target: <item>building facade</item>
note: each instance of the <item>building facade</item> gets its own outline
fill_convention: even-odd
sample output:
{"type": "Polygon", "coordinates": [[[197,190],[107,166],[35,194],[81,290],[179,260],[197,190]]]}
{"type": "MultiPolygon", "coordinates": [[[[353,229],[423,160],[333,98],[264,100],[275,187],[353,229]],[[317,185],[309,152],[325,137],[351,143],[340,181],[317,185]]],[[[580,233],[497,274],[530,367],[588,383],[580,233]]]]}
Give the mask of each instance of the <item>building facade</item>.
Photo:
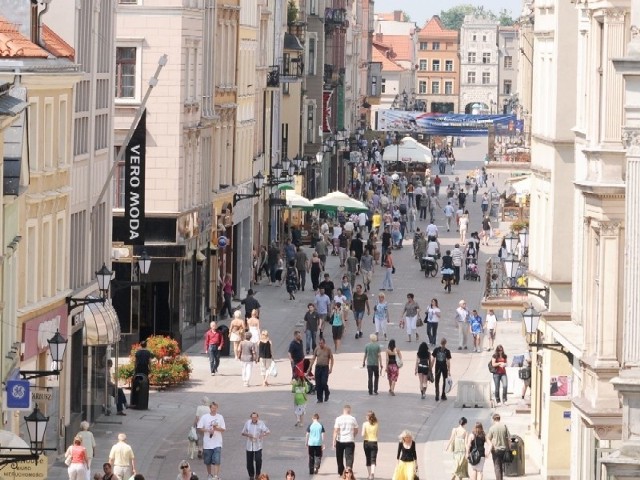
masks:
{"type": "Polygon", "coordinates": [[[514,113],[515,98],[517,98],[518,86],[518,58],[520,54],[519,49],[519,30],[515,27],[498,26],[498,92],[497,103],[498,107],[495,113],[514,113]]]}
{"type": "MultiPolygon", "coordinates": [[[[46,11],[44,6],[29,1],[0,3],[3,24],[1,40],[4,54],[0,62],[0,81],[13,83],[17,95],[23,96],[29,106],[28,118],[20,117],[13,135],[12,158],[3,158],[5,170],[13,171],[13,182],[4,183],[4,218],[11,219],[13,226],[4,231],[4,241],[12,257],[5,267],[10,275],[17,273],[4,306],[15,311],[15,323],[3,325],[3,348],[9,348],[6,354],[19,360],[15,366],[21,370],[49,370],[51,363],[46,341],[58,331],[72,344],[66,360],[82,353],[82,333],[76,336],[67,315],[66,297],[70,292],[68,265],[73,254],[68,247],[72,157],[73,86],[81,79],[72,48],[44,23],[46,11]]],[[[72,387],[74,375],[82,375],[70,360],[58,380],[43,377],[35,382],[38,387],[53,386],[51,401],[42,404],[40,409],[54,420],[46,438],[48,444],[57,445],[69,420],[72,404],[79,408],[81,403],[72,387]]],[[[16,433],[19,428],[19,417],[11,415],[6,428],[16,433]]],[[[18,374],[15,370],[8,375],[13,379],[18,374]]]]}
{"type": "Polygon", "coordinates": [[[459,38],[459,31],[446,29],[437,14],[427,21],[418,34],[418,44],[417,63],[418,67],[416,72],[417,98],[425,102],[427,112],[442,113],[458,112],[459,90],[460,81],[459,38]]]}
{"type": "Polygon", "coordinates": [[[459,113],[496,113],[503,108],[498,105],[499,56],[498,45],[498,22],[487,18],[467,15],[461,27],[460,34],[460,90],[459,113]]]}
{"type": "MultiPolygon", "coordinates": [[[[185,332],[214,314],[219,304],[215,280],[223,272],[232,272],[233,263],[211,243],[213,225],[222,225],[228,238],[232,238],[231,204],[233,177],[233,156],[235,145],[236,102],[235,77],[238,9],[230,1],[224,10],[212,2],[148,1],[139,3],[120,0],[117,9],[116,38],[115,112],[114,125],[116,151],[121,150],[146,91],[148,81],[155,75],[163,54],[168,54],[168,61],[146,106],[146,168],[144,249],[154,259],[149,273],[134,297],[128,288],[113,294],[112,298],[121,323],[124,349],[152,334],[169,335],[182,341],[185,332]],[[155,308],[163,304],[169,308],[155,308]]],[[[123,162],[118,168],[114,182],[113,242],[115,247],[128,247],[131,243],[124,209],[126,173],[123,162]]],[[[114,262],[115,277],[124,280],[138,280],[135,265],[127,258],[114,262]]]]}

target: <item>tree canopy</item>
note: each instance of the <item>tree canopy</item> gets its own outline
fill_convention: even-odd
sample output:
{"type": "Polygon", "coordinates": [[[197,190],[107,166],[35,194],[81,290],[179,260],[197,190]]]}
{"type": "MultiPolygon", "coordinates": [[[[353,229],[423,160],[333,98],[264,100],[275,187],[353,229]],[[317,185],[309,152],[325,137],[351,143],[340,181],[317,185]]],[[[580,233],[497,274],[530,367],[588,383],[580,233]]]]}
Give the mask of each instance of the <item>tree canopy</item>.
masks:
{"type": "Polygon", "coordinates": [[[513,25],[514,21],[511,17],[511,12],[503,8],[497,15],[492,11],[487,9],[483,6],[476,6],[469,4],[462,4],[453,7],[447,10],[442,10],[440,14],[440,18],[446,29],[460,30],[462,23],[463,25],[465,15],[471,15],[479,17],[483,17],[494,20],[498,20],[501,26],[506,26],[513,25]]]}

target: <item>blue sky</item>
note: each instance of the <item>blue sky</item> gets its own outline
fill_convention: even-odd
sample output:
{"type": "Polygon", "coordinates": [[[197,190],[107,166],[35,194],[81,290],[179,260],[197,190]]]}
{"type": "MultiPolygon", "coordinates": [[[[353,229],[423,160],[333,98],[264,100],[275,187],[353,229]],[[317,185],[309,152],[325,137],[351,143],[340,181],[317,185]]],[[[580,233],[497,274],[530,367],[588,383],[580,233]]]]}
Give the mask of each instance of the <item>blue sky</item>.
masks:
{"type": "Polygon", "coordinates": [[[512,12],[512,17],[518,16],[522,5],[521,0],[440,0],[436,1],[432,0],[375,0],[375,12],[389,12],[395,10],[403,10],[410,15],[412,21],[416,22],[420,26],[424,25],[425,21],[433,15],[457,5],[462,4],[484,5],[486,9],[492,10],[497,13],[504,8],[512,12]]]}

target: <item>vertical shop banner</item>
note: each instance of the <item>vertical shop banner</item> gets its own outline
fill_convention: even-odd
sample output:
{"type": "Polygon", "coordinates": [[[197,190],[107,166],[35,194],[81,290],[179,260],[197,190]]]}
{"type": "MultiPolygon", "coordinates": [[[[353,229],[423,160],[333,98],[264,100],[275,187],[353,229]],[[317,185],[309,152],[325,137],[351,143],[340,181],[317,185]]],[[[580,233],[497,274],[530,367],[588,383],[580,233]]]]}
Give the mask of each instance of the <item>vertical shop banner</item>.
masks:
{"type": "Polygon", "coordinates": [[[126,224],[128,228],[127,244],[132,245],[144,245],[145,235],[145,171],[146,149],[146,109],[142,114],[139,122],[129,143],[126,147],[125,158],[125,207],[124,211],[126,224]]]}
{"type": "Polygon", "coordinates": [[[331,126],[332,108],[331,101],[333,93],[333,90],[324,90],[323,93],[323,132],[331,133],[331,126]]]}

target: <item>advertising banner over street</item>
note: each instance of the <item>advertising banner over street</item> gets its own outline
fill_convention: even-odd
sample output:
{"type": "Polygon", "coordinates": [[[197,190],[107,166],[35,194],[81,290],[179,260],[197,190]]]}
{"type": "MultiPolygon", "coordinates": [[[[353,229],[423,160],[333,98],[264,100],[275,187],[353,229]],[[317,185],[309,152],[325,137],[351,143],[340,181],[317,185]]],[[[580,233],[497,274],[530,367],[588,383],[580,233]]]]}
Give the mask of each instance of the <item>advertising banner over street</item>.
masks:
{"type": "Polygon", "coordinates": [[[387,109],[379,111],[379,130],[388,131],[409,132],[445,136],[487,136],[490,124],[494,126],[497,135],[517,135],[523,131],[523,120],[518,120],[515,115],[481,115],[459,114],[441,114],[387,109]]]}
{"type": "Polygon", "coordinates": [[[144,245],[145,204],[145,171],[146,149],[146,109],[142,114],[139,122],[129,143],[126,147],[125,158],[125,205],[124,212],[126,227],[128,229],[126,245],[144,245]]]}

